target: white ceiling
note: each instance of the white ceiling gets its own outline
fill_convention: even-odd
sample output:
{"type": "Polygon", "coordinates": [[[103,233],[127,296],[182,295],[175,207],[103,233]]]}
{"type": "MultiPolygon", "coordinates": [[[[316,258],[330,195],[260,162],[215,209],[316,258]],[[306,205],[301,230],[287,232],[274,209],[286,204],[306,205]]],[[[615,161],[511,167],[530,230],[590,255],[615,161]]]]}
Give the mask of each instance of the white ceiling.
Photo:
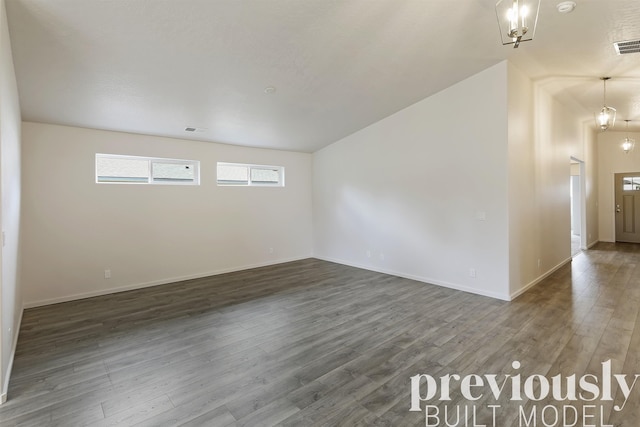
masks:
{"type": "Polygon", "coordinates": [[[624,118],[640,120],[640,53],[617,56],[612,42],[640,38],[640,0],[578,0],[575,12],[561,15],[556,9],[557,1],[542,0],[536,38],[515,49],[501,44],[492,0],[218,0],[6,0],[23,120],[270,148],[312,152],[507,58],[541,84],[589,118],[602,106],[602,75],[613,76],[607,87],[607,104],[618,109],[617,129],[624,130],[624,118]],[[204,128],[201,132],[185,133],[184,127],[204,128]],[[277,89],[273,94],[264,93],[269,85],[277,89]]]}

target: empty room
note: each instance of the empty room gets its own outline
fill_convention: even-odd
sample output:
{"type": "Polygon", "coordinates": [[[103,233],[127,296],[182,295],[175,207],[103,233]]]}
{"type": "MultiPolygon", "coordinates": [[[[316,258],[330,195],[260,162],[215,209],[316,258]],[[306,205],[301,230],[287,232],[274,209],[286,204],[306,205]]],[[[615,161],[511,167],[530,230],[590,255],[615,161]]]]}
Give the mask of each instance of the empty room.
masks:
{"type": "Polygon", "coordinates": [[[640,134],[640,4],[635,0],[340,0],[0,0],[0,426],[339,426],[592,427],[640,426],[640,149],[634,150],[640,134]]]}

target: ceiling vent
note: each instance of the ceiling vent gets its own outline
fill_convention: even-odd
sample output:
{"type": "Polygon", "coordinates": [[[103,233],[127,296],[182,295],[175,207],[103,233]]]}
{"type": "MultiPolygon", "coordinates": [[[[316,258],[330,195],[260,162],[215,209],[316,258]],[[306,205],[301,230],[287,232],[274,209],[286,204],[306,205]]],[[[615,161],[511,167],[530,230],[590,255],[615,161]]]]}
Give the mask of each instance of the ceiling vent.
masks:
{"type": "Polygon", "coordinates": [[[628,54],[633,53],[640,53],[640,40],[632,40],[630,41],[614,42],[614,46],[618,55],[628,54]]]}

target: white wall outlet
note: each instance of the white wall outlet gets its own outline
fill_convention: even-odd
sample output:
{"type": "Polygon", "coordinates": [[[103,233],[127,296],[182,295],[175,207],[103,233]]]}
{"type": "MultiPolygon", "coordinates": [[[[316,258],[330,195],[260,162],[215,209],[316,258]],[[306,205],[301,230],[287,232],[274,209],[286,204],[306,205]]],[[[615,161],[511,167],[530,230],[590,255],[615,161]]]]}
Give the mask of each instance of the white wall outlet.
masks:
{"type": "Polygon", "coordinates": [[[470,268],[469,271],[469,277],[474,278],[476,278],[476,269],[474,268],[470,268]]]}
{"type": "Polygon", "coordinates": [[[366,253],[367,258],[371,258],[371,250],[367,250],[366,253]]]}
{"type": "Polygon", "coordinates": [[[104,272],[104,278],[106,279],[110,279],[111,277],[111,270],[109,269],[105,269],[104,272]]]}
{"type": "Polygon", "coordinates": [[[541,259],[538,259],[537,262],[537,266],[539,270],[541,267],[541,259]]]}
{"type": "Polygon", "coordinates": [[[484,211],[477,211],[476,214],[476,219],[480,221],[485,221],[486,219],[486,212],[484,211]]]}
{"type": "Polygon", "coordinates": [[[385,260],[385,256],[384,253],[380,253],[379,256],[380,261],[384,261],[385,260]]]}
{"type": "Polygon", "coordinates": [[[268,250],[269,254],[273,254],[274,252],[274,248],[270,247],[268,250]]]}

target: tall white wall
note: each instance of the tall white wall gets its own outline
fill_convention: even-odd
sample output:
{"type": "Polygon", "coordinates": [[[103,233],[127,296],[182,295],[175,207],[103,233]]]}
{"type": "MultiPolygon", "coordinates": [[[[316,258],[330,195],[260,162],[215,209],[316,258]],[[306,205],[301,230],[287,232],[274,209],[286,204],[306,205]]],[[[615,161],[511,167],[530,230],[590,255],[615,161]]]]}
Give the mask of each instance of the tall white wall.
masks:
{"type": "Polygon", "coordinates": [[[149,285],[309,257],[312,253],[311,176],[311,154],[250,148],[174,139],[33,123],[23,123],[23,277],[25,305],[32,306],[149,285]],[[95,153],[121,154],[199,160],[201,164],[201,186],[95,184],[95,153]],[[285,166],[286,184],[285,188],[221,187],[216,186],[216,165],[217,161],[277,165],[285,166]],[[111,269],[111,279],[104,279],[104,269],[111,269]]]}
{"type": "Polygon", "coordinates": [[[314,244],[317,257],[506,299],[517,296],[571,259],[570,158],[574,157],[585,163],[585,180],[587,245],[598,241],[596,134],[580,118],[576,106],[563,104],[512,64],[504,62],[376,123],[314,154],[314,244]],[[470,269],[476,269],[476,278],[470,277],[470,269]]]}
{"type": "Polygon", "coordinates": [[[571,231],[572,235],[576,236],[580,236],[582,232],[581,227],[582,208],[581,199],[581,180],[580,173],[576,175],[571,175],[571,190],[572,194],[571,203],[571,231]]]}
{"type": "Polygon", "coordinates": [[[509,195],[510,285],[511,296],[516,296],[571,259],[571,201],[570,196],[571,156],[585,163],[585,178],[586,210],[583,216],[587,227],[587,245],[597,242],[597,163],[594,132],[580,119],[575,106],[563,105],[542,87],[533,83],[525,74],[510,64],[509,69],[509,195]]]}
{"type": "Polygon", "coordinates": [[[21,182],[20,137],[21,117],[5,8],[5,0],[0,0],[0,190],[1,196],[0,223],[4,237],[4,243],[0,245],[0,351],[0,384],[1,388],[0,402],[5,402],[10,372],[17,339],[22,311],[22,299],[19,272],[20,219],[21,203],[21,182]]]}
{"type": "Polygon", "coordinates": [[[621,148],[622,142],[627,135],[626,131],[617,131],[609,130],[598,134],[599,178],[598,187],[599,185],[599,236],[601,241],[611,242],[615,242],[615,202],[614,179],[615,173],[640,172],[640,133],[629,132],[629,137],[636,139],[636,146],[634,150],[626,154],[621,148]]]}
{"type": "Polygon", "coordinates": [[[510,63],[508,69],[508,128],[509,208],[509,271],[510,293],[514,293],[539,276],[539,271],[537,267],[539,233],[538,220],[539,213],[536,181],[535,177],[536,167],[535,158],[533,84],[530,79],[510,63]]]}
{"type": "Polygon", "coordinates": [[[507,64],[503,62],[353,134],[315,153],[313,159],[314,248],[317,257],[504,299],[508,298],[507,159],[507,64]],[[470,277],[470,269],[475,269],[476,277],[470,277]]]}

